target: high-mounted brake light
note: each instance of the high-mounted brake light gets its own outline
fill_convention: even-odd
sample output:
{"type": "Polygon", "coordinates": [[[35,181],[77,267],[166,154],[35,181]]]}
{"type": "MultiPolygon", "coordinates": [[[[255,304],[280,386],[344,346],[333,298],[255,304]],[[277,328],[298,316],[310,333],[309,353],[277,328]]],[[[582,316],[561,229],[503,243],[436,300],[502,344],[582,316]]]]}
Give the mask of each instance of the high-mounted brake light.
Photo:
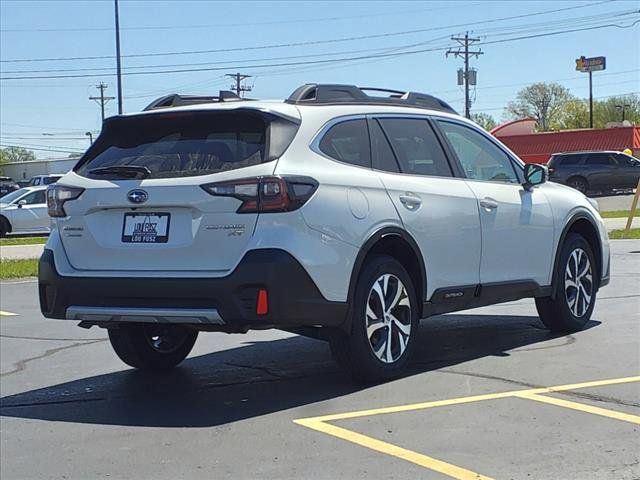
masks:
{"type": "Polygon", "coordinates": [[[261,213],[293,211],[301,207],[313,194],[318,186],[317,181],[309,177],[287,176],[264,176],[206,184],[201,186],[206,192],[214,196],[224,196],[236,198],[242,202],[236,213],[261,213]]]}
{"type": "Polygon", "coordinates": [[[84,192],[84,188],[66,186],[56,183],[49,186],[46,193],[48,212],[49,216],[54,217],[67,217],[66,213],[63,207],[66,202],[72,200],[76,199],[84,192]]]}

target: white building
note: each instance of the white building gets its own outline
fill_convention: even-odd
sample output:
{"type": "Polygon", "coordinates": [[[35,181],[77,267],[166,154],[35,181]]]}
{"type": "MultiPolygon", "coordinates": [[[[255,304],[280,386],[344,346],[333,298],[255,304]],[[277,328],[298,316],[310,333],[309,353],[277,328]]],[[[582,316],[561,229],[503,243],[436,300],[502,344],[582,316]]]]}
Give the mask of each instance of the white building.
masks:
{"type": "Polygon", "coordinates": [[[64,174],[73,168],[80,158],[53,158],[48,159],[20,162],[13,162],[2,165],[1,169],[3,175],[11,177],[14,181],[27,181],[32,177],[36,175],[55,174],[64,174]]]}

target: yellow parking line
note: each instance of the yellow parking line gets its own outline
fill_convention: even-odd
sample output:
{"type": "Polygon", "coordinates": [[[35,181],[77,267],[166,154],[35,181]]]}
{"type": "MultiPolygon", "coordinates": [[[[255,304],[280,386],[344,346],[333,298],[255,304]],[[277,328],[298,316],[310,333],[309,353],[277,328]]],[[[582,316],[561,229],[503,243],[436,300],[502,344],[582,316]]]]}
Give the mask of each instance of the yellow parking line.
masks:
{"type": "Polygon", "coordinates": [[[545,396],[540,394],[566,391],[579,389],[636,382],[640,382],[640,376],[601,380],[554,386],[479,395],[390,407],[349,412],[292,420],[297,424],[339,438],[375,451],[396,457],[459,480],[491,480],[489,477],[407,449],[334,425],[326,422],[383,414],[412,411],[438,407],[506,398],[521,398],[548,403],[594,414],[640,424],[640,417],[582,404],[545,396]]]}
{"type": "Polygon", "coordinates": [[[389,407],[327,415],[310,418],[319,421],[329,421],[340,420],[391,413],[395,413],[446,406],[511,397],[520,394],[539,394],[610,385],[640,381],[640,376],[611,379],[562,385],[551,387],[544,387],[525,390],[518,390],[457,398],[389,407]]]}
{"type": "Polygon", "coordinates": [[[356,432],[317,420],[300,419],[293,422],[370,449],[399,458],[459,480],[492,480],[491,478],[422,454],[376,439],[356,432]]]}
{"type": "Polygon", "coordinates": [[[0,310],[0,316],[17,316],[18,314],[6,311],[4,311],[0,310]]]}
{"type": "Polygon", "coordinates": [[[586,404],[540,395],[523,393],[514,395],[514,396],[525,399],[549,404],[584,412],[633,423],[640,424],[640,416],[625,413],[602,408],[586,404]]]}

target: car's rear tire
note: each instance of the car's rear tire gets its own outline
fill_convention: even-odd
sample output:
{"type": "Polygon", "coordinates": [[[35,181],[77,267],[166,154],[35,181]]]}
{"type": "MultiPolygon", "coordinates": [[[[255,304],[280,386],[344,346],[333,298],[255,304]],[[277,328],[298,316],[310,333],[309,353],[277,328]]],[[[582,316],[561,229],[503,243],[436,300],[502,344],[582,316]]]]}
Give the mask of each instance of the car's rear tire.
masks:
{"type": "Polygon", "coordinates": [[[134,325],[124,325],[114,329],[109,329],[109,339],[114,350],[120,359],[129,366],[144,370],[166,370],[174,367],[184,360],[190,352],[196,340],[198,332],[183,326],[177,325],[148,324],[138,324],[134,325]]]}
{"type": "Polygon", "coordinates": [[[536,298],[536,307],[542,322],[550,331],[569,332],[581,330],[589,320],[595,306],[597,285],[597,270],[594,254],[589,244],[581,235],[570,232],[567,236],[562,248],[556,268],[555,298],[550,297],[536,298]]]}
{"type": "Polygon", "coordinates": [[[589,187],[588,183],[585,178],[579,177],[572,177],[567,181],[567,185],[581,192],[581,193],[585,193],[587,192],[589,187]]]}
{"type": "Polygon", "coordinates": [[[10,225],[7,219],[3,217],[0,217],[0,238],[4,238],[10,231],[11,230],[10,225]]]}
{"type": "Polygon", "coordinates": [[[360,273],[353,297],[351,300],[350,319],[351,328],[349,333],[337,332],[330,338],[331,351],[338,363],[349,372],[357,382],[366,383],[385,381],[398,376],[402,373],[410,359],[415,344],[419,322],[418,313],[418,301],[412,280],[401,264],[390,256],[376,255],[368,260],[360,273]]]}

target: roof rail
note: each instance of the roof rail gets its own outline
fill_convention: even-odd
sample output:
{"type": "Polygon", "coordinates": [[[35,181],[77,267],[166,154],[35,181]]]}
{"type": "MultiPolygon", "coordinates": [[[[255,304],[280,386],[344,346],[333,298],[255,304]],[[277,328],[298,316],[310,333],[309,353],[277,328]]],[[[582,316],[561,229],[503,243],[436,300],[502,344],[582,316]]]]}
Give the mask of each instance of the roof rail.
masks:
{"type": "Polygon", "coordinates": [[[305,84],[294,91],[285,102],[300,105],[333,105],[337,104],[384,105],[403,106],[436,110],[451,113],[457,113],[450,105],[442,100],[430,95],[416,92],[409,92],[371,87],[359,87],[352,85],[330,84],[305,84]],[[373,96],[367,95],[365,91],[372,91],[390,93],[388,97],[373,96]]]}
{"type": "Polygon", "coordinates": [[[188,96],[176,94],[172,94],[161,97],[155,100],[142,110],[145,111],[178,106],[201,104],[236,101],[247,100],[237,96],[234,92],[230,91],[221,90],[218,96],[188,96]]]}

